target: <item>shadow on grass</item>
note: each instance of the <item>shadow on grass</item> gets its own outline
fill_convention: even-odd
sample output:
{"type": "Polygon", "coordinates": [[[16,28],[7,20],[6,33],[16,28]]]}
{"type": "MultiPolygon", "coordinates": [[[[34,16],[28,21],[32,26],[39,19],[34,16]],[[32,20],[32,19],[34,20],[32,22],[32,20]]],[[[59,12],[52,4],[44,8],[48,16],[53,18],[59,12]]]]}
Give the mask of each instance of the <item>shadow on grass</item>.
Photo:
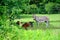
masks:
{"type": "Polygon", "coordinates": [[[60,22],[60,20],[56,20],[54,21],[49,21],[52,22],[60,22]]]}
{"type": "Polygon", "coordinates": [[[60,29],[60,26],[55,26],[51,24],[50,25],[48,28],[49,29],[60,29]]]}
{"type": "Polygon", "coordinates": [[[39,30],[44,29],[42,30],[51,29],[60,29],[60,25],[59,27],[57,26],[55,26],[51,24],[50,23],[49,27],[46,27],[46,25],[42,25],[38,27],[36,26],[38,25],[28,28],[29,31],[29,29],[33,30],[37,30],[38,29],[39,30]]]}

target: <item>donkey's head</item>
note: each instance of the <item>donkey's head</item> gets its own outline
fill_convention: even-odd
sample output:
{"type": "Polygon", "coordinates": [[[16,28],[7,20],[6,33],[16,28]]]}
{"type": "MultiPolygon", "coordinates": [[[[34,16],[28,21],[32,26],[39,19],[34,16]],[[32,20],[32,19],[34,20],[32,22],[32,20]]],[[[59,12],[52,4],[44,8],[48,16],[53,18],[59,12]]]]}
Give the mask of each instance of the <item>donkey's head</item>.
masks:
{"type": "Polygon", "coordinates": [[[37,19],[36,18],[36,14],[31,15],[33,16],[33,20],[37,19]]]}

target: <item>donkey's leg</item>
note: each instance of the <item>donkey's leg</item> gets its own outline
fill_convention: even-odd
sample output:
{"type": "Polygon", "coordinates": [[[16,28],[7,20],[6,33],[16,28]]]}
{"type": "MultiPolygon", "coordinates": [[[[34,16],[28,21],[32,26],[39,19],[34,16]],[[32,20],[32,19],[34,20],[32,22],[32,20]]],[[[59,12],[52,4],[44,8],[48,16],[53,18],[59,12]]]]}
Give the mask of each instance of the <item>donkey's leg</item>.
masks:
{"type": "Polygon", "coordinates": [[[38,26],[38,22],[36,22],[36,26],[38,26]]]}
{"type": "Polygon", "coordinates": [[[50,26],[49,25],[49,21],[46,21],[46,27],[50,26]]]}
{"type": "Polygon", "coordinates": [[[37,26],[39,27],[39,22],[37,22],[37,26]]]}
{"type": "Polygon", "coordinates": [[[49,21],[47,21],[47,27],[49,27],[49,21]]]}
{"type": "Polygon", "coordinates": [[[37,22],[36,21],[36,26],[39,27],[39,23],[37,22]]]}

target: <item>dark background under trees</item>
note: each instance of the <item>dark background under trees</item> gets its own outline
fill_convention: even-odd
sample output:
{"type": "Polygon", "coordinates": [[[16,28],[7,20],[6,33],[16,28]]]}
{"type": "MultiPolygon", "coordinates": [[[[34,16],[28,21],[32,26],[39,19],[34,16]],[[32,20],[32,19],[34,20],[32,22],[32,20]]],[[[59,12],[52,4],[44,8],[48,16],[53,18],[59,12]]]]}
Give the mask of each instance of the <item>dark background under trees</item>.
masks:
{"type": "MultiPolygon", "coordinates": [[[[0,0],[0,17],[4,19],[5,17],[5,19],[9,18],[9,19],[13,19],[18,17],[19,19],[20,14],[60,14],[60,0],[0,0]],[[3,16],[4,16],[4,17],[3,18],[3,16]]],[[[11,21],[12,20],[10,20],[10,21],[11,21]]]]}

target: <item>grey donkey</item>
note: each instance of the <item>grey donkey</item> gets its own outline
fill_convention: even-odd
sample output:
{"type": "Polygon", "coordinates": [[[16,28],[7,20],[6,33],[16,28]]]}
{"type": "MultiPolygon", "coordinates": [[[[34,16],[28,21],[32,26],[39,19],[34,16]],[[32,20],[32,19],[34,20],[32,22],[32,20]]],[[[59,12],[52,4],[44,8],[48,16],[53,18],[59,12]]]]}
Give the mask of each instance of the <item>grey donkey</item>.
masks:
{"type": "Polygon", "coordinates": [[[46,16],[37,16],[34,14],[33,13],[33,18],[37,23],[38,27],[39,25],[39,23],[45,22],[46,23],[46,27],[50,26],[49,25],[49,18],[46,16]]]}

